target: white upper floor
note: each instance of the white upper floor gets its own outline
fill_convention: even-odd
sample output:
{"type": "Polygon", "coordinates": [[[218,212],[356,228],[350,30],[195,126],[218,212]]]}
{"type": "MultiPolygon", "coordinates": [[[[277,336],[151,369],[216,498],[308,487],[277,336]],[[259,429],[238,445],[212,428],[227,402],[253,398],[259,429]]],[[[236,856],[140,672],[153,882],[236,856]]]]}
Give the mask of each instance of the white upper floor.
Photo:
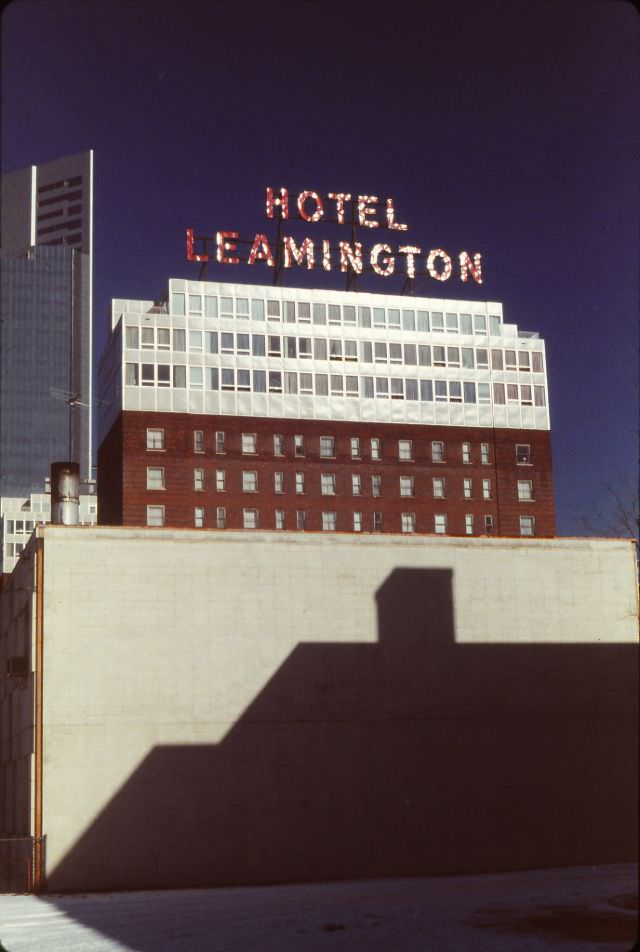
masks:
{"type": "Polygon", "coordinates": [[[171,279],[166,302],[113,300],[111,318],[112,336],[100,366],[100,394],[103,436],[121,409],[153,411],[476,426],[549,429],[545,347],[538,334],[504,323],[501,304],[366,293],[192,281],[171,279]]]}

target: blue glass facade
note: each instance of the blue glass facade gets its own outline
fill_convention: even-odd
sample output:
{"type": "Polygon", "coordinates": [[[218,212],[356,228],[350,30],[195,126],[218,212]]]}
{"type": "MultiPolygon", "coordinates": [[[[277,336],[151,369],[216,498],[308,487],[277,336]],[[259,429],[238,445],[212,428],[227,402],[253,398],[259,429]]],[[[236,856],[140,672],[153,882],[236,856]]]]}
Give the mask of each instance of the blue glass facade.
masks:
{"type": "Polygon", "coordinates": [[[82,457],[83,423],[86,430],[87,407],[69,405],[65,397],[89,391],[83,386],[90,371],[90,354],[83,353],[83,300],[89,293],[89,257],[64,245],[37,245],[22,257],[1,257],[0,262],[0,297],[2,320],[0,327],[0,496],[17,496],[41,491],[53,460],[82,457]]]}

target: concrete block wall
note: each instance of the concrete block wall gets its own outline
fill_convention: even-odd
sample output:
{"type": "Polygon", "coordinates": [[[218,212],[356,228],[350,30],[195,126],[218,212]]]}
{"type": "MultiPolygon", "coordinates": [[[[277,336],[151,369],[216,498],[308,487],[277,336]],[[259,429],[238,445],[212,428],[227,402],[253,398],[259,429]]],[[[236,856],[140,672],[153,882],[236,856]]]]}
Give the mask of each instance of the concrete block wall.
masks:
{"type": "Polygon", "coordinates": [[[637,840],[637,594],[633,545],[622,541],[457,539],[183,531],[45,527],[44,825],[50,890],[172,887],[500,870],[634,859],[637,840]]]}

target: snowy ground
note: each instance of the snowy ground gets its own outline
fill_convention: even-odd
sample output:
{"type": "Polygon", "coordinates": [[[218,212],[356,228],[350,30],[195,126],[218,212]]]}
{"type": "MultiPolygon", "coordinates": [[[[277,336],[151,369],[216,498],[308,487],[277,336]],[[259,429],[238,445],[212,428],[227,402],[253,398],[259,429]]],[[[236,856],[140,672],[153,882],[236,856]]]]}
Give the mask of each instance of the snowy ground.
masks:
{"type": "Polygon", "coordinates": [[[505,874],[224,889],[57,896],[0,896],[0,939],[5,952],[191,952],[321,952],[343,950],[350,952],[467,952],[563,949],[581,952],[591,949],[627,952],[634,944],[637,926],[637,868],[631,864],[505,874]]]}

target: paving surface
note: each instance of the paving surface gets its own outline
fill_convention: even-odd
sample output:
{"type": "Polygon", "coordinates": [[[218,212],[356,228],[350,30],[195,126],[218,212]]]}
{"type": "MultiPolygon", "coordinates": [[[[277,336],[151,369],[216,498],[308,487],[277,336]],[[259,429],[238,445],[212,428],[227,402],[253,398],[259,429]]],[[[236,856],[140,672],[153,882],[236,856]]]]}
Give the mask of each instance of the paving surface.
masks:
{"type": "Polygon", "coordinates": [[[0,896],[0,941],[5,952],[324,952],[344,949],[350,952],[478,952],[498,950],[543,952],[548,949],[626,951],[632,949],[637,939],[637,866],[627,864],[476,876],[441,877],[262,887],[37,897],[25,895],[0,896]]]}

